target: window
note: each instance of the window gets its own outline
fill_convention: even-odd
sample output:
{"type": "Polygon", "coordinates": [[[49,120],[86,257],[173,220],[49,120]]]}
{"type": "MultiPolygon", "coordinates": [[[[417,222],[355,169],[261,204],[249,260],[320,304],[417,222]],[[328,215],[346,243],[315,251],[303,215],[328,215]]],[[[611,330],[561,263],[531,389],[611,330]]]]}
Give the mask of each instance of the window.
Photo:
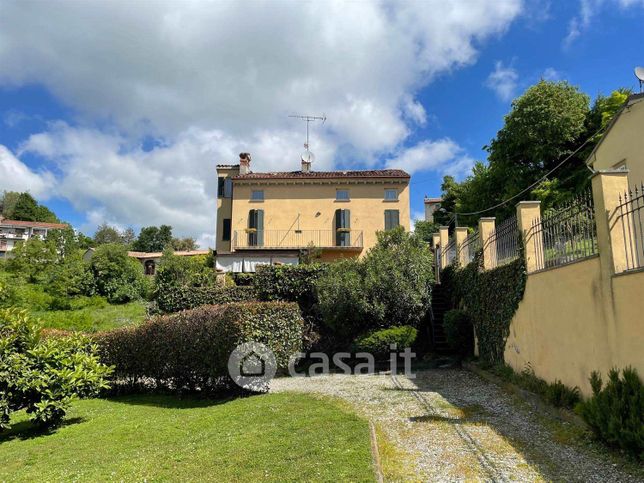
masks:
{"type": "Polygon", "coordinates": [[[385,210],[385,230],[390,230],[400,225],[399,220],[399,210],[385,210]]]}
{"type": "Polygon", "coordinates": [[[385,195],[384,197],[385,201],[397,201],[398,199],[398,190],[394,189],[385,189],[385,195]]]}
{"type": "Polygon", "coordinates": [[[264,210],[249,210],[248,227],[248,246],[263,246],[264,234],[263,226],[264,216],[264,210]]]}
{"type": "Polygon", "coordinates": [[[263,201],[264,199],[264,191],[262,190],[252,190],[251,193],[251,200],[254,201],[263,201]]]}
{"type": "Polygon", "coordinates": [[[232,198],[232,179],[228,177],[218,177],[218,198],[232,198]]]}
{"type": "Polygon", "coordinates": [[[348,190],[336,190],[336,201],[349,201],[350,199],[348,190]]]}
{"type": "Polygon", "coordinates": [[[223,241],[230,241],[231,239],[231,219],[223,219],[222,240],[223,241]]]}
{"type": "Polygon", "coordinates": [[[336,242],[336,246],[351,246],[350,235],[350,210],[346,209],[338,209],[335,213],[336,242]]]}

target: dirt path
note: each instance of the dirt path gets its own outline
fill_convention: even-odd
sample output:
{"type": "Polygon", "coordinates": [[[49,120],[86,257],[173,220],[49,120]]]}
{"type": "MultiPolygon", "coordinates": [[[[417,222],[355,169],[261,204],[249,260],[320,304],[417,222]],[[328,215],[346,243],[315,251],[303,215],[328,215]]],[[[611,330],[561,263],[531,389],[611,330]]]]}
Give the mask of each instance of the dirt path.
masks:
{"type": "Polygon", "coordinates": [[[579,430],[569,423],[555,419],[470,372],[450,369],[420,370],[415,379],[388,375],[355,376],[337,375],[308,378],[283,378],[272,381],[271,391],[297,391],[318,393],[343,399],[375,424],[405,457],[407,469],[404,479],[432,481],[484,480],[489,481],[533,481],[552,480],[605,482],[610,481],[641,481],[611,461],[609,457],[579,440],[579,430]]]}

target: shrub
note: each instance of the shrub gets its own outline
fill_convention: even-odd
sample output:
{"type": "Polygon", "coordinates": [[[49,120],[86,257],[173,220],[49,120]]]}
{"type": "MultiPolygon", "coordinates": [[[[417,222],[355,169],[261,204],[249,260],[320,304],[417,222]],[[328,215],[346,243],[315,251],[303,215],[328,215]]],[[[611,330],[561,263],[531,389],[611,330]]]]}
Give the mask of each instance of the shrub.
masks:
{"type": "Polygon", "coordinates": [[[644,386],[635,369],[628,367],[623,369],[621,378],[618,370],[614,369],[609,371],[607,384],[604,388],[601,376],[596,371],[591,374],[590,381],[593,392],[592,398],[580,404],[579,411],[598,437],[611,446],[621,448],[641,460],[644,459],[644,386]]]}
{"type": "Polygon", "coordinates": [[[158,310],[163,313],[170,313],[198,307],[204,305],[217,305],[238,302],[253,301],[256,297],[253,287],[239,287],[235,286],[227,287],[210,286],[200,287],[182,286],[180,287],[168,287],[161,291],[156,293],[156,299],[158,310]]]}
{"type": "Polygon", "coordinates": [[[321,277],[317,284],[320,311],[326,325],[344,338],[353,338],[362,332],[375,329],[406,325],[417,326],[424,317],[430,302],[430,285],[433,280],[432,255],[426,243],[413,234],[407,234],[401,228],[378,233],[378,242],[363,259],[342,262],[334,265],[321,277]]]}
{"type": "Polygon", "coordinates": [[[125,303],[140,298],[145,295],[148,288],[148,284],[143,273],[140,263],[128,256],[126,247],[119,244],[106,244],[98,247],[91,258],[91,267],[95,282],[96,292],[100,295],[105,296],[110,303],[125,303]]]}
{"type": "Polygon", "coordinates": [[[0,309],[0,429],[6,429],[9,425],[11,412],[25,409],[34,423],[40,426],[51,426],[60,422],[73,398],[94,396],[102,389],[107,388],[106,378],[110,375],[111,369],[98,361],[97,347],[86,338],[81,336],[42,338],[40,325],[29,318],[26,313],[13,309],[0,309]]]}
{"type": "Polygon", "coordinates": [[[210,262],[207,256],[182,257],[174,255],[172,250],[166,249],[163,253],[155,275],[155,295],[171,287],[186,286],[193,286],[197,287],[214,285],[216,280],[216,273],[212,267],[207,265],[210,262]]]}
{"type": "Polygon", "coordinates": [[[241,272],[243,273],[238,273],[234,274],[234,281],[236,285],[241,286],[249,286],[253,285],[254,278],[254,274],[252,273],[245,273],[241,272]]]}
{"type": "Polygon", "coordinates": [[[227,365],[230,354],[238,344],[250,341],[261,342],[273,350],[279,367],[286,367],[290,356],[301,349],[303,323],[297,304],[278,302],[249,302],[215,306],[205,306],[171,315],[157,317],[139,326],[114,330],[97,335],[103,361],[114,366],[116,378],[134,385],[147,385],[179,391],[186,390],[211,391],[230,387],[227,365]]]}
{"type": "Polygon", "coordinates": [[[448,344],[453,351],[461,358],[472,356],[474,349],[474,337],[472,320],[466,312],[454,309],[447,311],[444,315],[443,324],[448,344]]]}
{"type": "Polygon", "coordinates": [[[417,330],[409,326],[401,326],[375,331],[356,339],[354,343],[354,350],[360,352],[367,352],[372,354],[377,358],[387,358],[392,350],[390,345],[395,344],[397,352],[411,346],[415,342],[417,335],[417,330]]]}
{"type": "Polygon", "coordinates": [[[567,386],[559,380],[555,380],[555,382],[548,385],[545,394],[546,400],[551,404],[557,407],[574,408],[581,400],[580,392],[578,387],[571,388],[567,386]]]}
{"type": "Polygon", "coordinates": [[[327,266],[322,264],[310,264],[306,265],[263,265],[258,267],[253,279],[253,285],[259,299],[265,301],[274,301],[278,300],[298,303],[304,312],[308,313],[317,301],[315,286],[316,282],[327,270],[327,266]]]}

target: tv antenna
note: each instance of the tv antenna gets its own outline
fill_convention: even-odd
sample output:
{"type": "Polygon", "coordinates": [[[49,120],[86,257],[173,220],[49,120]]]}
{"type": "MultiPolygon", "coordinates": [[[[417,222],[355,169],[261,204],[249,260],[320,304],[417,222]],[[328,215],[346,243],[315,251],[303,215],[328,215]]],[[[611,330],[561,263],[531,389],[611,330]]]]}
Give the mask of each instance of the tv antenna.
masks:
{"type": "Polygon", "coordinates": [[[309,125],[311,122],[320,121],[324,124],[327,118],[323,113],[322,116],[298,115],[289,115],[290,118],[295,118],[306,121],[306,141],[304,145],[306,151],[302,154],[301,159],[306,162],[312,162],[314,159],[314,155],[309,149],[309,125]]]}
{"type": "Polygon", "coordinates": [[[640,93],[644,92],[643,91],[644,81],[644,67],[636,67],[634,70],[635,76],[638,78],[640,86],[640,93]]]}

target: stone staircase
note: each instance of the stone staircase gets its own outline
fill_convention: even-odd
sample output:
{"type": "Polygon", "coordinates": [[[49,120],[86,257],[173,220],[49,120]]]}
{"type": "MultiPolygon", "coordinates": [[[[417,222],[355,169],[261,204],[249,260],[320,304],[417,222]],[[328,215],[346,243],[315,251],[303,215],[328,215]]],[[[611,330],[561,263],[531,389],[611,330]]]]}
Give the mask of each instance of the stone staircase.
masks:
{"type": "Polygon", "coordinates": [[[450,310],[449,301],[447,295],[443,290],[440,284],[436,284],[433,289],[432,294],[432,301],[431,306],[432,310],[431,327],[430,326],[433,348],[436,353],[445,353],[449,352],[449,348],[443,325],[443,318],[446,311],[450,310]]]}

